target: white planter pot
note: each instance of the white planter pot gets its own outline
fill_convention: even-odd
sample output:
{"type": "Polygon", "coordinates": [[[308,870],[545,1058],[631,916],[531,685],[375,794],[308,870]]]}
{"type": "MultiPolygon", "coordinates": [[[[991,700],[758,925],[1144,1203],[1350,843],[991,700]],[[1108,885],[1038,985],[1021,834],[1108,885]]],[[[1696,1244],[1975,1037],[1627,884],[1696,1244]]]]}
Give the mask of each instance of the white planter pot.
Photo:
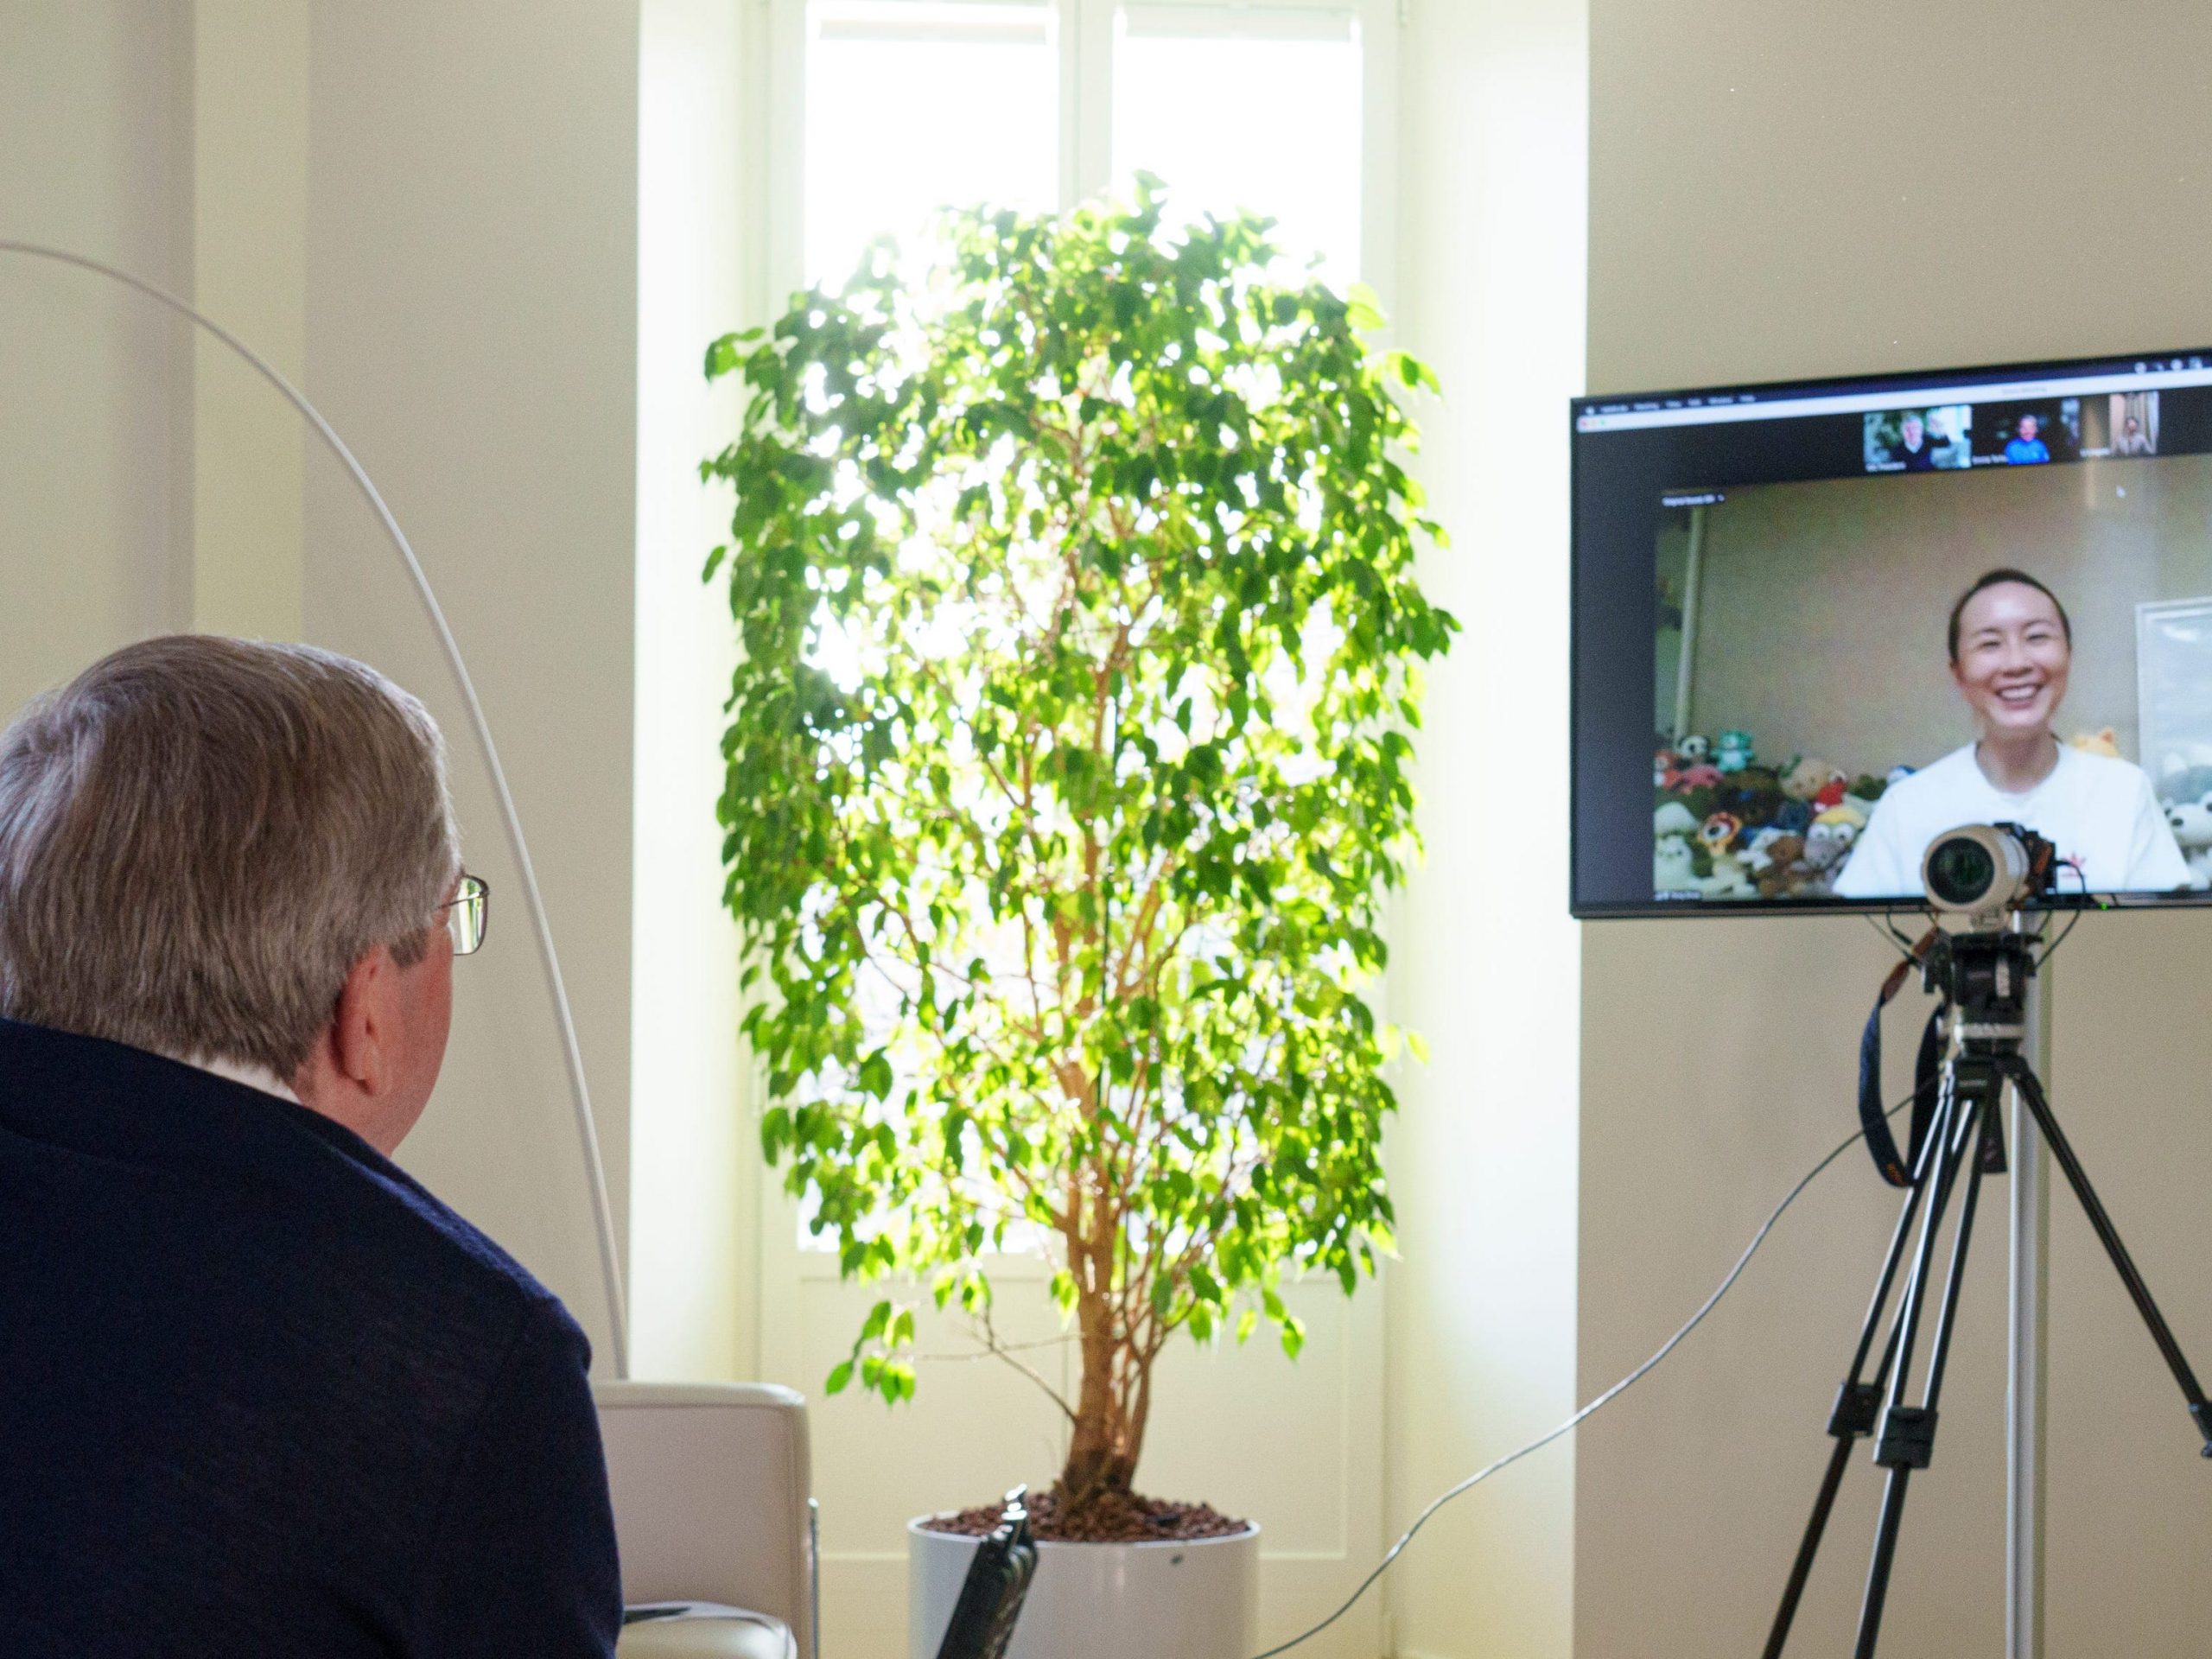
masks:
{"type": "MultiPolygon", "coordinates": [[[[1188,1541],[1120,1544],[1045,1542],[1007,1659],[1251,1659],[1255,1645],[1260,1529],[1255,1525],[1236,1535],[1188,1541]]],[[[926,1530],[924,1517],[909,1523],[910,1659],[936,1659],[979,1539],[926,1530]]]]}

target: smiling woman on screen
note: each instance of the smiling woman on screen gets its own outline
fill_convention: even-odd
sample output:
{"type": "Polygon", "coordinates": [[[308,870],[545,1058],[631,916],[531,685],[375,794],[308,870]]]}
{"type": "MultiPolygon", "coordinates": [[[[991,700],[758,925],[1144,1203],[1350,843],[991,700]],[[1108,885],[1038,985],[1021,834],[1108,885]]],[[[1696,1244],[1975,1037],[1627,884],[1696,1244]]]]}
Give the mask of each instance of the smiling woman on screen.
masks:
{"type": "Polygon", "coordinates": [[[1980,576],[1953,606],[1948,630],[1951,676],[1980,728],[1978,740],[1893,785],[1881,798],[1834,888],[1840,898],[1918,896],[1923,855],[1933,838],[1961,824],[2008,821],[2020,823],[2050,839],[2086,892],[2167,891],[2189,886],[2190,872],[2145,773],[2129,762],[2069,747],[2057,741],[2051,724],[2067,689],[2072,648],[2070,621],[2056,596],[2032,575],[2001,568],[1980,576]]]}

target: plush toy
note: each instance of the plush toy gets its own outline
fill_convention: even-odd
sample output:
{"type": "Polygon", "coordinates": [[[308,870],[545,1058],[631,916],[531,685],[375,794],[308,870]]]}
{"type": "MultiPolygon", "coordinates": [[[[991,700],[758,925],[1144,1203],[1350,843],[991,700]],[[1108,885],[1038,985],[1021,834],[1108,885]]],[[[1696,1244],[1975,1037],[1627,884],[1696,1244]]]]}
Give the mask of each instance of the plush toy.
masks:
{"type": "Polygon", "coordinates": [[[1802,861],[1806,845],[1801,836],[1786,833],[1778,835],[1764,847],[1765,866],[1758,872],[1757,888],[1761,898],[1772,899],[1790,895],[1808,872],[1802,861]]]}
{"type": "Polygon", "coordinates": [[[1757,889],[1739,861],[1733,856],[1723,854],[1712,859],[1712,873],[1696,882],[1698,889],[1705,898],[1724,899],[1747,899],[1756,895],[1757,889]]]}
{"type": "Polygon", "coordinates": [[[1714,762],[1724,773],[1738,773],[1752,763],[1754,756],[1751,733],[1738,729],[1728,729],[1720,734],[1713,756],[1714,762]]]}
{"type": "Polygon", "coordinates": [[[1671,834],[1660,837],[1656,845],[1654,864],[1654,895],[1664,895],[1698,891],[1690,839],[1685,835],[1671,834]]]}
{"type": "Polygon", "coordinates": [[[2078,733],[2068,740],[2069,746],[2083,752],[2114,759],[2121,759],[2117,731],[2109,725],[2094,733],[2078,733]]]}
{"type": "Polygon", "coordinates": [[[1708,852],[1716,856],[1728,852],[1742,828],[1741,822],[1730,813],[1719,811],[1710,815],[1700,827],[1700,834],[1708,852]]]}
{"type": "Polygon", "coordinates": [[[1854,836],[1866,825],[1870,813],[1846,798],[1833,805],[1819,812],[1814,821],[1815,824],[1847,824],[1854,836]]]}
{"type": "Polygon", "coordinates": [[[1763,876],[1775,861],[1775,847],[1786,838],[1785,832],[1770,824],[1752,833],[1742,855],[1742,861],[1754,875],[1763,876]]]}
{"type": "Polygon", "coordinates": [[[1679,757],[1673,749],[1662,746],[1656,750],[1655,756],[1655,788],[1665,788],[1669,777],[1679,770],[1679,757]]]}
{"type": "Polygon", "coordinates": [[[2212,791],[2195,801],[2177,803],[2167,807],[2166,819],[2190,869],[2193,887],[2201,890],[2212,887],[2212,791]]]}
{"type": "Polygon", "coordinates": [[[1810,757],[1802,757],[1795,763],[1783,780],[1783,791],[1796,800],[1811,802],[1834,784],[1848,785],[1848,775],[1827,762],[1810,757]]]}
{"type": "Polygon", "coordinates": [[[1813,797],[1811,804],[1817,812],[1825,811],[1836,806],[1845,798],[1847,791],[1847,782],[1840,776],[1834,777],[1813,797]]]}
{"type": "Polygon", "coordinates": [[[1848,797],[1870,803],[1878,800],[1887,788],[1886,781],[1872,774],[1862,773],[1852,780],[1848,791],[1848,797]]]}
{"type": "Polygon", "coordinates": [[[1780,790],[1779,779],[1773,769],[1754,764],[1732,773],[1724,774],[1726,786],[1720,791],[1717,810],[1730,811],[1751,830],[1769,823],[1786,798],[1780,790]]]}
{"type": "Polygon", "coordinates": [[[1891,767],[1886,775],[1885,783],[1887,787],[1893,787],[1904,779],[1913,775],[1916,769],[1908,766],[1899,765],[1891,767]]]}
{"type": "Polygon", "coordinates": [[[1789,834],[1802,836],[1809,829],[1814,817],[1813,810],[1807,801],[1789,798],[1775,811],[1771,823],[1789,834]]]}
{"type": "Polygon", "coordinates": [[[1693,761],[1682,756],[1683,764],[1659,775],[1659,786],[1663,790],[1713,790],[1723,783],[1721,769],[1710,761],[1693,761]]]}
{"type": "Polygon", "coordinates": [[[1677,753],[1685,766],[1694,766],[1708,760],[1710,753],[1710,745],[1704,736],[1694,734],[1681,737],[1675,745],[1677,753]]]}
{"type": "Polygon", "coordinates": [[[1847,819],[1833,819],[1825,815],[1815,822],[1805,836],[1804,862],[1824,876],[1839,868],[1847,857],[1858,832],[1858,827],[1847,819]]]}
{"type": "Polygon", "coordinates": [[[2171,806],[2178,804],[2200,802],[2207,794],[2212,794],[2212,766],[2176,766],[2163,774],[2157,786],[2157,795],[2163,804],[2171,806]]]}
{"type": "Polygon", "coordinates": [[[1712,785],[1686,785],[1678,791],[1669,792],[1666,798],[1677,800],[1690,811],[1698,823],[1715,811],[1722,810],[1728,804],[1725,798],[1730,791],[1712,785]]]}
{"type": "Polygon", "coordinates": [[[1678,800],[1668,800],[1656,810],[1654,818],[1655,836],[1662,838],[1672,834],[1688,836],[1698,834],[1700,823],[1689,808],[1678,800]]]}

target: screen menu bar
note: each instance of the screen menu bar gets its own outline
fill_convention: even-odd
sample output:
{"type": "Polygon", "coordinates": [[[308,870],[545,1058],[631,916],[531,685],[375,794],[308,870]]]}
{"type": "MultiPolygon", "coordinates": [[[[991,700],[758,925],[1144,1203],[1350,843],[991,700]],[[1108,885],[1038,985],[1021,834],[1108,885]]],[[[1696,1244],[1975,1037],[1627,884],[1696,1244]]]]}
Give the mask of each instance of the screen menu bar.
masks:
{"type": "Polygon", "coordinates": [[[2097,369],[2070,374],[1983,381],[1923,378],[1880,389],[1827,394],[1777,390],[1593,400],[1584,405],[1576,418],[1576,430],[1586,433],[1873,412],[1934,400],[1948,404],[2003,403],[2053,397],[2212,386],[2212,353],[2138,360],[2130,367],[2097,369]]]}

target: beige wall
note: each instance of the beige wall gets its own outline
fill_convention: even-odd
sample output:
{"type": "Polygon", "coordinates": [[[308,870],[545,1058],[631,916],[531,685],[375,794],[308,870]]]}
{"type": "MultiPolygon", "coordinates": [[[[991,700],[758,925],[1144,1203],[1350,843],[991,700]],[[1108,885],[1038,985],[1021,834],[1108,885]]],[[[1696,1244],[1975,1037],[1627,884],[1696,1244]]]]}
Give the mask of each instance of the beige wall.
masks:
{"type": "MultiPolygon", "coordinates": [[[[232,0],[191,8],[193,302],[235,334],[296,386],[305,379],[308,42],[313,0],[232,0]]],[[[220,342],[203,334],[194,340],[193,626],[213,632],[274,639],[299,639],[302,631],[304,466],[311,435],[294,410],[220,342]]]]}
{"type": "MultiPolygon", "coordinates": [[[[6,170],[0,173],[0,233],[39,236],[111,257],[196,297],[319,400],[384,490],[441,593],[502,746],[567,970],[620,1232],[635,1186],[639,1366],[650,1375],[750,1376],[758,1370],[755,1146],[739,1099],[734,951],[719,899],[715,742],[728,639],[696,570],[726,505],[700,486],[693,463],[726,436],[732,407],[699,376],[702,342],[760,304],[759,154],[751,118],[765,99],[741,0],[654,0],[636,16],[607,6],[363,9],[283,0],[162,9],[53,3],[0,15],[6,170]]],[[[189,359],[151,306],[79,274],[13,261],[0,268],[0,340],[29,394],[0,402],[0,522],[14,606],[0,614],[0,690],[9,705],[129,637],[172,625],[319,640],[372,658],[428,696],[451,735],[469,856],[495,887],[498,943],[462,976],[461,1020],[439,1096],[404,1160],[568,1297],[607,1355],[608,1326],[557,1038],[483,763],[417,603],[354,489],[268,388],[210,341],[189,359]]]]}
{"type": "MultiPolygon", "coordinates": [[[[0,710],[12,711],[23,698],[127,640],[188,620],[192,600],[188,342],[154,304],[81,270],[0,254],[0,710]]],[[[188,287],[192,260],[188,155],[190,33],[174,11],[121,0],[26,0],[0,8],[0,237],[58,245],[140,271],[154,282],[188,287]]]]}
{"type": "MultiPolygon", "coordinates": [[[[639,11],[595,0],[452,6],[439,0],[388,0],[376,7],[316,3],[309,53],[306,342],[308,390],[369,471],[412,540],[472,669],[527,833],[568,983],[620,1239],[626,1235],[632,871],[632,597],[635,526],[639,11]]],[[[404,1160],[517,1254],[571,1305],[607,1360],[603,1296],[561,1051],[486,773],[429,629],[362,504],[331,465],[314,456],[307,467],[307,634],[380,663],[423,696],[452,737],[467,858],[491,880],[496,920],[486,950],[456,976],[456,1030],[438,1095],[404,1160]]]]}
{"type": "MultiPolygon", "coordinates": [[[[228,0],[196,6],[33,0],[0,9],[0,236],[52,241],[115,263],[200,301],[306,386],[380,483],[442,596],[500,741],[561,947],[620,1229],[627,1187],[631,918],[632,654],[637,481],[638,17],[635,7],[228,0]]],[[[423,694],[448,732],[468,857],[495,889],[493,941],[459,977],[456,1031],[438,1096],[403,1160],[566,1297],[607,1360],[610,1325],[558,1039],[483,765],[417,604],[363,503],[267,388],[141,298],[83,273],[0,256],[0,708],[143,632],[192,626],[308,639],[357,652],[423,694]]]]}
{"type": "MultiPolygon", "coordinates": [[[[2194,5],[1747,8],[1707,0],[1595,0],[1592,18],[1589,342],[1593,391],[2111,352],[2203,336],[2212,130],[2196,79],[2212,48],[2212,16],[2194,5]],[[2077,277],[2092,249],[2126,249],[2128,282],[2077,277]],[[2126,111],[2129,165],[2097,137],[2104,112],[2126,111]],[[2009,134],[2034,143],[2024,166],[2009,134]]],[[[1642,1357],[1717,1281],[1765,1211],[1849,1127],[1855,1034],[1885,959],[1879,940],[1854,920],[1597,923],[1583,929],[1580,1370],[1586,1395],[1642,1357]]],[[[1758,1649],[1828,1443],[1821,1431],[1884,1241],[1890,1196],[1860,1160],[1824,1177],[1711,1323],[1662,1370],[1582,1432],[1576,1469],[1575,1617],[1579,1654],[1652,1659],[1758,1649]]],[[[2063,1198],[2053,1222],[2050,1654],[2195,1655],[2212,1619],[2204,1470],[2158,1362],[2063,1198]]],[[[2212,1058],[2202,977],[2204,918],[2120,917],[2085,922],[2060,961],[2050,1086],[2186,1344],[2212,1366],[2212,1307],[2202,1293],[2204,1077],[2212,1058]]],[[[2002,1243],[1993,1225],[1976,1256],[1935,1468],[1914,1484],[1885,1652],[1997,1651],[2001,1640],[2002,1243]]],[[[1801,1627],[1805,1652],[1838,1649],[1865,1566],[1874,1473],[1859,1462],[1801,1627]]]]}
{"type": "Polygon", "coordinates": [[[1945,669],[1946,618],[1957,595],[1980,574],[2000,564],[2020,567],[2050,585],[2068,607],[2075,644],[2068,692],[2056,721],[2063,734],[2114,728],[2124,755],[2137,759],[2136,603],[2212,594],[2212,461],[2171,458],[2038,468],[1827,480],[1732,490],[1725,505],[1704,510],[1692,728],[1710,735],[1729,727],[1752,730],[1763,756],[1781,762],[1795,753],[1815,754],[1853,772],[1882,774],[1898,763],[1921,767],[1974,737],[1972,719],[1945,669]]]}
{"type": "MultiPolygon", "coordinates": [[[[1417,779],[1428,859],[1391,916],[1390,1015],[1427,1036],[1429,1063],[1406,1065],[1389,1152],[1402,1257],[1388,1268],[1386,1530],[1395,1535],[1446,1485],[1567,1418],[1573,1402],[1577,933],[1566,916],[1567,398],[1580,389],[1587,6],[1583,0],[1479,0],[1414,5],[1400,43],[1398,293],[1386,295],[1400,343],[1434,364],[1446,395],[1421,413],[1427,433],[1418,469],[1453,541],[1425,565],[1424,583],[1466,626],[1446,662],[1432,675],[1417,779]]],[[[1560,1442],[1438,1514],[1384,1582],[1398,1655],[1564,1659],[1571,1645],[1573,1445],[1560,1442]]]]}

